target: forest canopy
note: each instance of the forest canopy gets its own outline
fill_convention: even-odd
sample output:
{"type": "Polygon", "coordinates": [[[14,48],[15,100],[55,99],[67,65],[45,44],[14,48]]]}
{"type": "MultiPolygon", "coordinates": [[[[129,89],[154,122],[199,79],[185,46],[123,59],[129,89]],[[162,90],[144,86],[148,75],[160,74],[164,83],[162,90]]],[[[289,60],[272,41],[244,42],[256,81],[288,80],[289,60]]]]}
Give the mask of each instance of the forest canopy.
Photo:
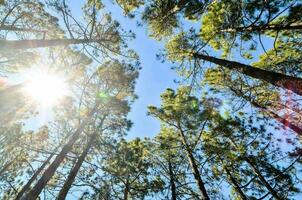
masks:
{"type": "Polygon", "coordinates": [[[302,199],[302,0],[80,0],[0,0],[0,199],[9,200],[62,199],[129,200],[143,199],[250,200],[279,200],[302,199]]]}

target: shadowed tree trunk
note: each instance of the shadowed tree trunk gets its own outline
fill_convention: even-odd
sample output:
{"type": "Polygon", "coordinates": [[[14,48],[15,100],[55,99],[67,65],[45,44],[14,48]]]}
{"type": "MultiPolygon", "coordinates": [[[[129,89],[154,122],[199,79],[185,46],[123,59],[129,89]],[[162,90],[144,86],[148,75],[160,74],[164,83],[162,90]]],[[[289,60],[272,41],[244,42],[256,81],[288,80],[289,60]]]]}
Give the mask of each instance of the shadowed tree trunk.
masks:
{"type": "Polygon", "coordinates": [[[230,87],[228,88],[238,96],[249,102],[251,102],[249,103],[257,108],[259,108],[264,112],[271,117],[275,119],[284,125],[284,126],[289,128],[295,132],[299,135],[302,135],[302,129],[294,124],[292,123],[288,120],[284,118],[283,118],[274,112],[252,100],[245,95],[244,96],[243,92],[236,90],[230,87]]]}
{"type": "Polygon", "coordinates": [[[90,112],[86,118],[84,119],[75,132],[71,137],[67,144],[65,144],[61,151],[56,157],[54,160],[45,171],[34,187],[26,194],[20,199],[25,200],[32,200],[37,198],[50,179],[52,178],[55,172],[60,165],[62,161],[63,161],[67,154],[71,149],[74,144],[78,139],[80,135],[86,126],[86,125],[90,123],[91,120],[93,115],[97,112],[99,104],[99,101],[90,112]]]}
{"type": "Polygon", "coordinates": [[[226,29],[221,30],[221,32],[228,32],[232,33],[239,32],[258,32],[271,31],[275,31],[280,32],[278,31],[295,30],[301,30],[302,28],[302,23],[290,23],[292,24],[282,25],[274,24],[270,25],[256,26],[256,25],[245,27],[241,27],[226,29]]]}
{"type": "Polygon", "coordinates": [[[176,200],[177,199],[176,196],[176,190],[175,179],[173,171],[172,165],[170,161],[168,161],[169,176],[170,180],[171,194],[172,195],[171,198],[172,200],[176,200]]]}
{"type": "Polygon", "coordinates": [[[124,194],[123,200],[128,200],[128,196],[130,191],[130,188],[129,177],[128,177],[125,185],[124,194]]]}
{"type": "Polygon", "coordinates": [[[31,185],[46,166],[50,161],[55,154],[54,151],[47,159],[34,174],[26,184],[21,190],[18,194],[16,198],[14,199],[17,200],[21,199],[22,195],[27,191],[29,190],[31,185]]]}
{"type": "Polygon", "coordinates": [[[254,78],[267,82],[275,86],[289,90],[290,90],[295,93],[302,96],[302,79],[300,78],[290,76],[279,73],[258,68],[248,65],[233,61],[231,61],[214,57],[205,55],[206,54],[193,53],[193,57],[199,59],[213,63],[227,68],[231,70],[235,70],[241,73],[254,78]]]}
{"type": "Polygon", "coordinates": [[[244,159],[252,168],[253,171],[264,185],[269,191],[275,199],[279,200],[283,200],[283,198],[278,195],[277,191],[275,191],[263,176],[260,171],[259,171],[257,167],[251,159],[245,156],[244,159]]]}
{"type": "Polygon", "coordinates": [[[226,166],[223,166],[224,171],[226,172],[229,179],[237,192],[241,198],[243,200],[248,200],[247,196],[244,193],[241,189],[240,185],[238,183],[229,170],[226,166]]]}
{"type": "Polygon", "coordinates": [[[209,200],[210,199],[208,195],[200,174],[199,170],[198,169],[198,165],[197,167],[196,161],[192,153],[191,149],[188,144],[185,136],[183,131],[182,130],[180,125],[178,124],[181,139],[183,144],[185,148],[185,149],[188,159],[190,165],[193,173],[194,178],[201,193],[202,197],[202,199],[207,200],[209,200]]]}
{"type": "Polygon", "coordinates": [[[85,159],[90,149],[92,148],[93,144],[94,141],[97,135],[97,133],[95,133],[91,135],[87,144],[85,148],[75,164],[69,174],[67,179],[64,184],[59,193],[57,200],[64,200],[66,197],[74,181],[77,174],[85,159]]]}

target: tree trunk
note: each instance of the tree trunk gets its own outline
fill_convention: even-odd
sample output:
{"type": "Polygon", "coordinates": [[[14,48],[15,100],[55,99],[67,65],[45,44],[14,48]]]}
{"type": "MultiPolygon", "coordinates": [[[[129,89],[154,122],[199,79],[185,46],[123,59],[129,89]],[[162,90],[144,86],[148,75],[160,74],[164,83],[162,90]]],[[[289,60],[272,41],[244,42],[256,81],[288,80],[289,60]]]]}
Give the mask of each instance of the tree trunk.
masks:
{"type": "Polygon", "coordinates": [[[193,57],[217,64],[218,65],[225,67],[231,70],[235,70],[241,73],[254,78],[267,82],[275,86],[290,90],[295,93],[302,96],[302,79],[300,78],[294,77],[271,71],[269,71],[244,64],[238,62],[221,59],[215,57],[209,56],[202,54],[195,53],[194,52],[193,57]]]}
{"type": "Polygon", "coordinates": [[[235,178],[236,177],[233,177],[231,173],[227,167],[225,165],[223,168],[229,178],[235,189],[240,196],[242,200],[248,200],[247,196],[244,193],[241,189],[241,188],[237,182],[235,178]]]}
{"type": "Polygon", "coordinates": [[[232,33],[239,32],[253,32],[258,31],[256,32],[273,31],[278,31],[295,30],[301,30],[302,28],[302,23],[290,23],[292,24],[284,25],[277,25],[271,24],[273,25],[267,25],[259,26],[255,25],[246,27],[241,27],[226,29],[221,30],[221,32],[228,32],[232,33]]]}
{"type": "Polygon", "coordinates": [[[71,137],[67,144],[65,144],[61,151],[56,157],[55,159],[45,171],[42,176],[38,181],[35,186],[31,189],[29,193],[25,194],[25,196],[21,199],[24,200],[33,200],[37,198],[50,179],[51,179],[57,169],[66,156],[67,154],[71,149],[73,145],[78,139],[80,135],[86,126],[91,121],[92,117],[97,111],[99,104],[100,103],[97,103],[85,119],[84,119],[75,132],[71,137]]]}
{"type": "Polygon", "coordinates": [[[207,200],[209,200],[210,199],[207,193],[206,189],[202,180],[201,177],[199,170],[194,157],[189,146],[187,142],[184,134],[182,130],[180,128],[180,135],[182,142],[185,147],[186,155],[187,153],[188,160],[192,170],[194,178],[201,193],[202,197],[202,199],[207,200]]]}
{"type": "Polygon", "coordinates": [[[170,180],[171,194],[172,195],[171,200],[175,200],[177,199],[176,196],[176,190],[175,179],[173,171],[172,165],[170,161],[168,161],[169,175],[170,180]]]}
{"type": "Polygon", "coordinates": [[[129,191],[130,191],[129,179],[128,177],[125,185],[124,193],[124,197],[123,200],[128,200],[129,191]]]}
{"type": "Polygon", "coordinates": [[[78,159],[68,176],[68,177],[60,191],[58,195],[57,200],[64,200],[66,197],[74,181],[77,174],[85,159],[89,151],[93,145],[93,143],[97,135],[97,133],[95,133],[91,135],[87,144],[84,150],[78,159]]]}
{"type": "Polygon", "coordinates": [[[26,184],[21,190],[18,194],[16,198],[14,199],[17,200],[21,199],[22,195],[27,191],[29,190],[31,185],[38,176],[50,161],[55,154],[54,151],[47,159],[34,174],[26,184]]]}
{"type": "Polygon", "coordinates": [[[275,199],[279,200],[283,200],[283,198],[278,195],[277,191],[274,190],[271,186],[266,180],[255,165],[254,165],[253,161],[249,158],[245,156],[244,158],[247,163],[251,166],[253,171],[264,185],[269,191],[275,199]]]}
{"type": "Polygon", "coordinates": [[[299,135],[302,135],[302,129],[289,121],[287,119],[283,118],[274,112],[252,100],[244,95],[241,91],[236,90],[230,87],[229,88],[230,90],[235,93],[235,95],[239,96],[245,100],[249,102],[250,102],[250,104],[258,108],[262,109],[262,111],[273,118],[274,118],[278,121],[284,125],[284,126],[289,128],[295,132],[299,135]]]}
{"type": "Polygon", "coordinates": [[[23,28],[7,25],[0,25],[0,31],[2,30],[7,31],[11,31],[26,32],[33,32],[40,33],[38,32],[43,33],[47,31],[38,30],[29,28],[23,28]]]}
{"type": "Polygon", "coordinates": [[[59,46],[65,46],[73,44],[85,44],[89,43],[102,42],[103,40],[83,39],[50,39],[46,40],[40,39],[36,39],[32,40],[20,40],[12,41],[4,40],[0,40],[0,52],[3,51],[13,50],[22,49],[27,49],[44,47],[59,46]]]}

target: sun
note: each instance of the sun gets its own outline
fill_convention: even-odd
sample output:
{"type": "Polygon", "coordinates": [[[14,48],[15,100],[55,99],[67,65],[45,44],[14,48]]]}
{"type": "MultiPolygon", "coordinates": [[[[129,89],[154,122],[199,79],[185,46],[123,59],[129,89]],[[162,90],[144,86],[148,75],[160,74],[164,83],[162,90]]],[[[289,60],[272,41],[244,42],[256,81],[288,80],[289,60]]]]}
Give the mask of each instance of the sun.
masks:
{"type": "Polygon", "coordinates": [[[34,101],[35,101],[39,104],[44,107],[51,107],[58,103],[58,102],[68,94],[68,88],[66,82],[66,80],[62,77],[58,75],[49,73],[48,72],[38,71],[33,71],[35,72],[30,72],[27,77],[25,88],[26,93],[30,95],[34,101]]]}

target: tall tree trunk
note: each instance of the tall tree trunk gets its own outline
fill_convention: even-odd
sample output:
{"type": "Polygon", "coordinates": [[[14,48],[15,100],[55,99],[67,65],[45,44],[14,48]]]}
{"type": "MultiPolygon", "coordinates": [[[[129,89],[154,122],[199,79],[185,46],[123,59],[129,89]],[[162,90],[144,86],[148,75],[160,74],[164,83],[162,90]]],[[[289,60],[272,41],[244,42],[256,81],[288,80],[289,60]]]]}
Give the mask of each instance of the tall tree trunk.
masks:
{"type": "Polygon", "coordinates": [[[248,200],[247,196],[245,194],[241,189],[241,188],[237,182],[237,180],[232,175],[228,168],[225,166],[223,167],[224,171],[228,174],[227,175],[235,189],[240,196],[242,200],[248,200]]]}
{"type": "Polygon", "coordinates": [[[38,32],[43,33],[47,31],[38,30],[29,28],[24,28],[18,27],[7,25],[0,25],[0,31],[2,30],[7,31],[11,31],[26,32],[36,32],[36,33],[38,32]]]}
{"type": "Polygon", "coordinates": [[[70,172],[66,181],[65,182],[58,195],[57,200],[64,200],[66,197],[74,181],[77,174],[85,159],[90,149],[92,148],[93,144],[94,141],[97,135],[97,133],[93,133],[90,137],[88,143],[87,143],[85,148],[81,154],[77,161],[70,172]]]}
{"type": "Polygon", "coordinates": [[[196,161],[192,153],[191,149],[188,144],[185,136],[179,125],[180,131],[180,135],[182,142],[185,147],[185,149],[188,159],[190,165],[193,173],[194,178],[201,193],[202,197],[202,199],[207,200],[209,200],[210,199],[208,195],[200,174],[199,170],[198,169],[198,165],[197,167],[196,161]]]}
{"type": "Polygon", "coordinates": [[[277,191],[275,191],[263,176],[260,171],[259,171],[257,167],[251,159],[245,156],[244,159],[252,168],[253,171],[264,185],[269,191],[275,199],[279,200],[283,200],[283,198],[282,197],[278,195],[277,191]]]}
{"type": "Polygon", "coordinates": [[[245,100],[249,102],[250,102],[250,104],[258,108],[259,108],[265,113],[271,117],[275,119],[284,125],[284,126],[289,128],[295,132],[299,135],[302,135],[302,129],[294,124],[292,123],[288,120],[280,116],[266,107],[263,106],[248,97],[240,91],[233,88],[229,87],[231,91],[235,93],[238,97],[239,96],[245,100]]]}
{"type": "Polygon", "coordinates": [[[204,54],[194,53],[193,56],[195,58],[214,63],[221,66],[225,67],[231,70],[235,70],[241,73],[254,78],[267,82],[275,86],[290,90],[295,93],[299,95],[302,95],[302,79],[300,78],[294,77],[271,71],[269,71],[241,63],[218,58],[210,56],[204,54]]]}
{"type": "Polygon", "coordinates": [[[302,23],[290,23],[292,24],[283,25],[277,24],[265,25],[259,26],[255,25],[246,27],[241,27],[225,29],[221,30],[221,32],[228,32],[232,33],[239,32],[257,32],[272,31],[276,31],[301,30],[302,28],[302,23]]]}
{"type": "Polygon", "coordinates": [[[130,191],[129,178],[128,176],[125,186],[124,191],[124,196],[123,200],[128,200],[128,196],[130,191]]]}
{"type": "MultiPolygon", "coordinates": [[[[257,176],[264,185],[274,198],[278,200],[282,200],[283,199],[282,197],[278,195],[277,191],[275,191],[267,181],[265,178],[261,173],[257,167],[252,160],[248,157],[247,156],[243,156],[243,160],[248,163],[251,167],[256,176],[257,176]]],[[[229,140],[231,144],[232,145],[236,148],[238,148],[236,143],[234,142],[232,141],[234,140],[229,139],[229,140]]]]}
{"type": "Polygon", "coordinates": [[[171,193],[172,197],[171,195],[171,200],[175,200],[177,199],[176,196],[177,198],[176,194],[176,190],[175,179],[173,170],[172,165],[170,159],[168,162],[169,175],[170,181],[171,193]]]}
{"type": "Polygon", "coordinates": [[[3,51],[11,50],[24,49],[38,48],[42,47],[61,46],[65,46],[73,44],[79,44],[96,43],[104,41],[105,40],[85,39],[50,39],[46,40],[40,39],[36,39],[32,40],[20,40],[12,41],[4,40],[0,40],[0,52],[3,51]]]}
{"type": "Polygon", "coordinates": [[[55,159],[49,166],[45,171],[34,187],[26,194],[22,198],[22,200],[33,200],[37,198],[50,179],[52,178],[55,172],[60,165],[62,161],[63,161],[67,154],[71,149],[74,144],[78,139],[80,135],[86,126],[86,125],[90,123],[91,120],[93,115],[97,112],[99,104],[99,101],[90,112],[86,118],[84,119],[75,132],[71,137],[67,144],[65,144],[61,151],[56,157],[55,159]]]}
{"type": "Polygon", "coordinates": [[[31,185],[46,166],[50,161],[55,154],[55,152],[54,152],[52,153],[51,153],[49,157],[47,159],[38,169],[26,184],[20,191],[15,199],[16,200],[17,200],[21,199],[22,195],[27,191],[29,190],[31,185]]]}

